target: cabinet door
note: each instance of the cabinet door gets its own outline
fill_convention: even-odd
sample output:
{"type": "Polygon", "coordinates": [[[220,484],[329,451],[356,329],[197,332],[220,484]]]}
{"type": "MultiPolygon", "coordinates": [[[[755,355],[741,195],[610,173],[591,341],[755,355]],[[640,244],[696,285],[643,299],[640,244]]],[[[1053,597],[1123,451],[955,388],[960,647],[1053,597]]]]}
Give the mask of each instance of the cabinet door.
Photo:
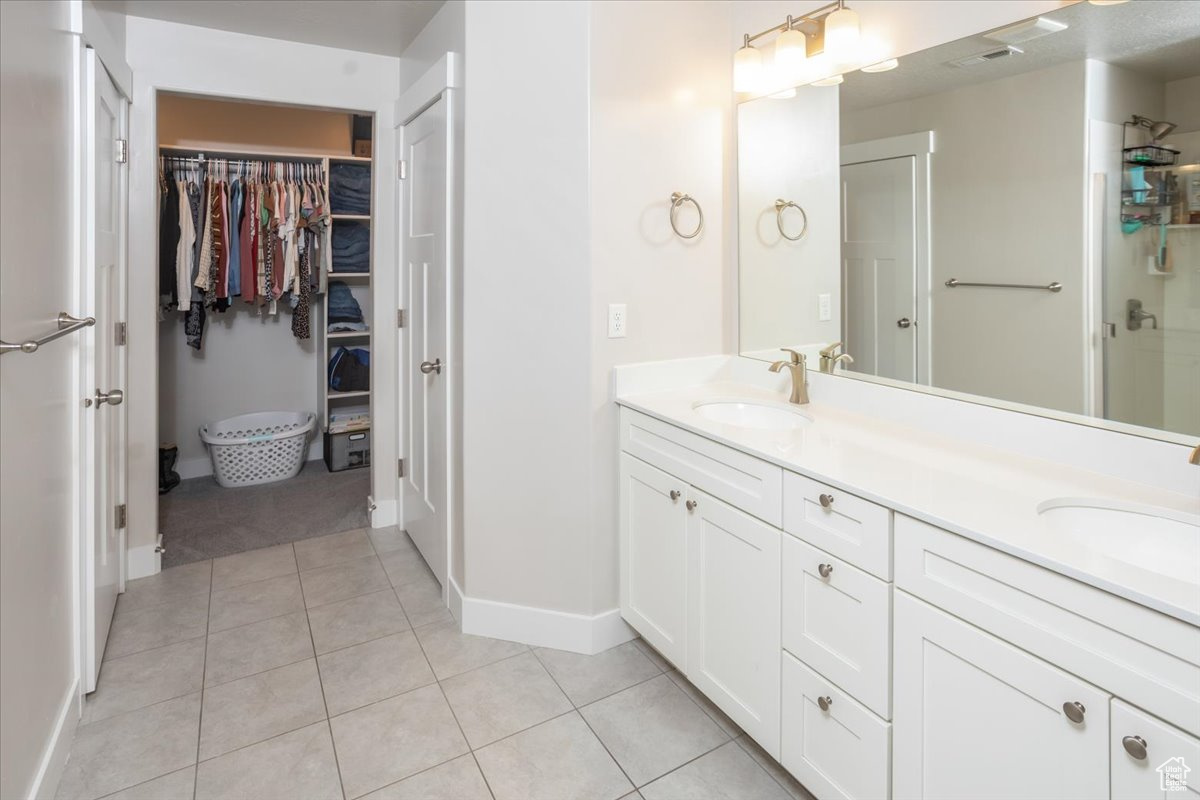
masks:
{"type": "Polygon", "coordinates": [[[1197,800],[1200,796],[1200,741],[1128,704],[1114,698],[1112,702],[1111,729],[1111,800],[1197,800]],[[1194,770],[1198,774],[1188,781],[1188,772],[1194,770]]]}
{"type": "Polygon", "coordinates": [[[780,721],[780,531],[692,487],[688,493],[688,640],[687,677],[774,758],[779,759],[780,721]]]}
{"type": "Polygon", "coordinates": [[[899,798],[1038,798],[1042,800],[1107,798],[1109,794],[1108,744],[1109,736],[1109,696],[1102,691],[974,627],[899,591],[894,593],[893,796],[899,798]]]}
{"type": "Polygon", "coordinates": [[[624,453],[620,456],[620,599],[623,618],[657,650],[680,669],[686,671],[686,627],[687,623],[686,558],[687,517],[684,508],[685,483],[624,453]]]}

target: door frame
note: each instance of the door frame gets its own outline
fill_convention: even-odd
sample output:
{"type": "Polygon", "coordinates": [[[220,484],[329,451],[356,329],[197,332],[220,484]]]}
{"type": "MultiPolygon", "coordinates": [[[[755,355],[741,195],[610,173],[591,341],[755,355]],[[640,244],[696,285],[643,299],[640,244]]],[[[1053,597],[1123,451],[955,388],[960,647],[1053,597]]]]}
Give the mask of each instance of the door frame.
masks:
{"type": "MultiPolygon", "coordinates": [[[[914,157],[914,207],[916,295],[916,384],[933,385],[932,350],[933,318],[932,314],[931,233],[931,157],[935,150],[935,136],[931,130],[840,146],[840,166],[907,157],[914,157]]],[[[843,270],[842,291],[845,298],[845,275],[843,270]]]]}
{"type": "MultiPolygon", "coordinates": [[[[462,347],[461,328],[462,268],[458,234],[461,230],[461,196],[457,189],[462,168],[456,148],[458,137],[456,130],[462,125],[456,100],[463,86],[463,65],[461,55],[447,52],[406,90],[395,103],[394,117],[397,162],[402,161],[405,127],[438,101],[444,99],[446,112],[446,239],[445,243],[447,354],[442,376],[446,386],[446,415],[448,432],[445,452],[447,469],[446,544],[447,578],[442,587],[442,597],[456,618],[461,620],[463,591],[455,578],[454,530],[462,524],[458,510],[461,506],[461,437],[462,347]]],[[[395,344],[398,364],[396,394],[401,401],[396,404],[397,449],[401,459],[406,453],[404,435],[404,385],[414,366],[407,361],[406,345],[407,327],[398,326],[395,344]]],[[[397,235],[397,315],[409,306],[402,269],[405,262],[404,235],[397,235]]],[[[406,212],[402,185],[399,179],[396,183],[396,230],[402,231],[406,212]]],[[[402,529],[405,523],[403,477],[397,475],[397,523],[402,529]]]]}

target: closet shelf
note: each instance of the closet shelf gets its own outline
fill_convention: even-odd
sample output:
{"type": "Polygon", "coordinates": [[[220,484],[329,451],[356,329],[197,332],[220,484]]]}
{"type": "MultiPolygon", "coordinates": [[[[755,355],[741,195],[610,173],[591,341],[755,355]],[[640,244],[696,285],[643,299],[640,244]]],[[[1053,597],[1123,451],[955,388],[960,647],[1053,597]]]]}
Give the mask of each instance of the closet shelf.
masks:
{"type": "Polygon", "coordinates": [[[371,221],[371,215],[332,213],[331,218],[336,221],[341,220],[367,222],[371,221]]]}
{"type": "Polygon", "coordinates": [[[371,163],[374,159],[371,157],[366,157],[347,155],[329,155],[328,157],[330,161],[361,163],[371,163]]]}
{"type": "Polygon", "coordinates": [[[332,339],[344,339],[366,337],[370,337],[371,333],[368,329],[368,331],[340,331],[327,333],[327,338],[332,339]]]}
{"type": "Polygon", "coordinates": [[[370,390],[341,392],[330,389],[328,393],[328,400],[335,400],[368,397],[370,396],[370,390]]]}
{"type": "Polygon", "coordinates": [[[371,272],[327,272],[328,277],[340,279],[355,278],[369,279],[371,276],[371,272]]]}

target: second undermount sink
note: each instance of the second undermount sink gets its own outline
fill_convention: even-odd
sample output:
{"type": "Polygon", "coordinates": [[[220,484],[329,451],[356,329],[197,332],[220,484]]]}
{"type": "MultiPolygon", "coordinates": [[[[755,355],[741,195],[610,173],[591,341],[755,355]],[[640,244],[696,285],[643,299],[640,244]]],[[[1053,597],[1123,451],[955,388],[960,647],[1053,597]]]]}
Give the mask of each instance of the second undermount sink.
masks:
{"type": "Polygon", "coordinates": [[[1166,577],[1191,583],[1200,583],[1200,515],[1149,506],[1098,499],[1058,498],[1041,503],[1037,509],[1051,530],[1067,537],[1075,544],[1099,555],[1166,577]]]}
{"type": "Polygon", "coordinates": [[[797,410],[784,406],[742,401],[720,400],[713,400],[697,403],[692,407],[696,413],[711,421],[748,429],[785,431],[797,429],[812,422],[811,418],[797,410]]]}

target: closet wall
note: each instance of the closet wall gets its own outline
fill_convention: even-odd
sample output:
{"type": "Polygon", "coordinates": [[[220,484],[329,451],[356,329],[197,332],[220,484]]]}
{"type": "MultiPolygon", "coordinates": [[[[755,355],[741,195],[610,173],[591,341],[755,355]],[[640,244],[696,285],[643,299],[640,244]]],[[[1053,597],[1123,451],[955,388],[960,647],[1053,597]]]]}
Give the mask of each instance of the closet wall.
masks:
{"type": "MultiPolygon", "coordinates": [[[[184,479],[211,474],[211,461],[196,431],[205,423],[253,411],[286,410],[319,412],[318,385],[320,349],[315,328],[313,338],[302,341],[291,335],[291,313],[281,308],[276,316],[262,315],[259,309],[237,300],[227,313],[208,313],[202,349],[197,351],[186,345],[182,313],[169,312],[159,326],[159,438],[179,446],[177,470],[184,479]]],[[[160,94],[158,109],[159,146],[243,152],[275,152],[349,155],[351,150],[351,116],[344,113],[160,94]]],[[[310,445],[309,459],[321,458],[321,437],[317,434],[310,445]]]]}

